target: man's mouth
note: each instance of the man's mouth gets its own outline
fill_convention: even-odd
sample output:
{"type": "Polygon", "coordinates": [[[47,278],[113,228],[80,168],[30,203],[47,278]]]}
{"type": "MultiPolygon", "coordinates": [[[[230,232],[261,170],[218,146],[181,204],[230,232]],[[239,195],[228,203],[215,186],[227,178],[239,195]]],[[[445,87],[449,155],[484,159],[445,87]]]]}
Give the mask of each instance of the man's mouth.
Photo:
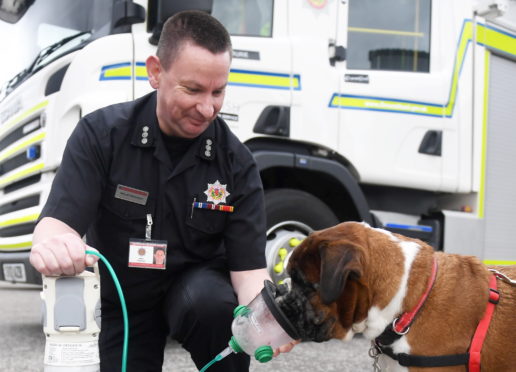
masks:
{"type": "Polygon", "coordinates": [[[194,126],[198,126],[196,127],[203,126],[207,121],[203,119],[202,119],[190,118],[190,123],[194,126]]]}

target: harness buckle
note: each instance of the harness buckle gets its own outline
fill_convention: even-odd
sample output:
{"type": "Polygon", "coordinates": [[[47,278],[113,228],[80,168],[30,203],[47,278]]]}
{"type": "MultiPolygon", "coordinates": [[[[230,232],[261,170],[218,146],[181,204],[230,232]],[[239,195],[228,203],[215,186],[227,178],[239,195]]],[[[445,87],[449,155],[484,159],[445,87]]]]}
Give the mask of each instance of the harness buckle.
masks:
{"type": "Polygon", "coordinates": [[[396,318],[393,320],[392,327],[393,332],[400,336],[407,334],[410,329],[410,326],[409,326],[402,330],[398,331],[396,325],[399,320],[399,318],[396,318]]]}
{"type": "Polygon", "coordinates": [[[491,288],[489,288],[489,302],[496,305],[497,303],[498,305],[499,301],[500,295],[498,290],[491,288]]]}

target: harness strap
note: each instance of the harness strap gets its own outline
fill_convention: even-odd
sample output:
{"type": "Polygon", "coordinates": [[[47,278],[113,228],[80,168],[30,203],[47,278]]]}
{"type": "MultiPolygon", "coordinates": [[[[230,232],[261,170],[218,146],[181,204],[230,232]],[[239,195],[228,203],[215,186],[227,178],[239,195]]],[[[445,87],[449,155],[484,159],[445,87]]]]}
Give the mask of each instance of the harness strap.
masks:
{"type": "Polygon", "coordinates": [[[468,366],[470,372],[480,372],[481,352],[484,340],[495,309],[496,304],[498,304],[500,295],[497,289],[497,277],[492,274],[489,285],[489,301],[485,313],[478,326],[473,337],[469,352],[470,356],[468,366]]]}
{"type": "Polygon", "coordinates": [[[383,334],[376,339],[373,346],[379,354],[383,353],[395,360],[401,365],[407,367],[439,367],[463,365],[468,365],[468,372],[480,372],[481,351],[494,311],[496,304],[498,304],[500,296],[497,287],[497,276],[492,275],[489,284],[489,299],[485,313],[478,325],[472,340],[470,347],[469,352],[464,354],[455,354],[435,356],[430,356],[412,355],[404,353],[395,354],[390,346],[395,340],[402,336],[394,333],[391,327],[385,330],[383,334]]]}
{"type": "Polygon", "coordinates": [[[440,367],[464,365],[468,363],[469,357],[468,353],[436,356],[430,356],[414,355],[403,353],[395,354],[390,347],[388,348],[383,348],[382,352],[398,362],[401,366],[410,367],[440,367]]]}

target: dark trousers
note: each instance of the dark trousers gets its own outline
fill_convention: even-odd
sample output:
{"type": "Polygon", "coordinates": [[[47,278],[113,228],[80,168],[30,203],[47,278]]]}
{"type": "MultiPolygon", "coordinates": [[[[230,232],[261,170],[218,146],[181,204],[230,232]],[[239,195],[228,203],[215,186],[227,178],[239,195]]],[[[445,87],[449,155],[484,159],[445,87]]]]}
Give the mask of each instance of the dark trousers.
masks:
{"type": "MultiPolygon", "coordinates": [[[[129,312],[129,338],[127,372],[155,372],[162,371],[164,349],[168,335],[179,342],[190,354],[192,359],[199,370],[209,362],[219,353],[227,347],[231,334],[232,312],[238,303],[227,270],[211,264],[203,264],[191,268],[176,276],[168,289],[161,306],[137,313],[129,312]]],[[[123,324],[121,313],[117,312],[103,314],[99,344],[102,372],[116,372],[121,370],[121,362],[123,339],[123,324]]],[[[209,367],[208,372],[245,372],[249,370],[250,358],[244,353],[230,355],[209,367]]]]}

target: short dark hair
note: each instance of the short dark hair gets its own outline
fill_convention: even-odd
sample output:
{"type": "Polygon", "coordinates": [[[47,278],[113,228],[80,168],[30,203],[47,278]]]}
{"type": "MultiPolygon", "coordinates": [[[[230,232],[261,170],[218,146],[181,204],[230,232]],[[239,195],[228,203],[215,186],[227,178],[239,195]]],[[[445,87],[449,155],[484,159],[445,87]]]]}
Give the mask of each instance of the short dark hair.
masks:
{"type": "Polygon", "coordinates": [[[162,66],[167,70],[178,55],[180,50],[186,42],[191,42],[196,45],[204,48],[215,54],[221,53],[229,51],[231,57],[232,50],[231,41],[229,34],[224,26],[216,19],[205,12],[191,10],[178,13],[168,19],[163,26],[156,53],[162,66]]]}

